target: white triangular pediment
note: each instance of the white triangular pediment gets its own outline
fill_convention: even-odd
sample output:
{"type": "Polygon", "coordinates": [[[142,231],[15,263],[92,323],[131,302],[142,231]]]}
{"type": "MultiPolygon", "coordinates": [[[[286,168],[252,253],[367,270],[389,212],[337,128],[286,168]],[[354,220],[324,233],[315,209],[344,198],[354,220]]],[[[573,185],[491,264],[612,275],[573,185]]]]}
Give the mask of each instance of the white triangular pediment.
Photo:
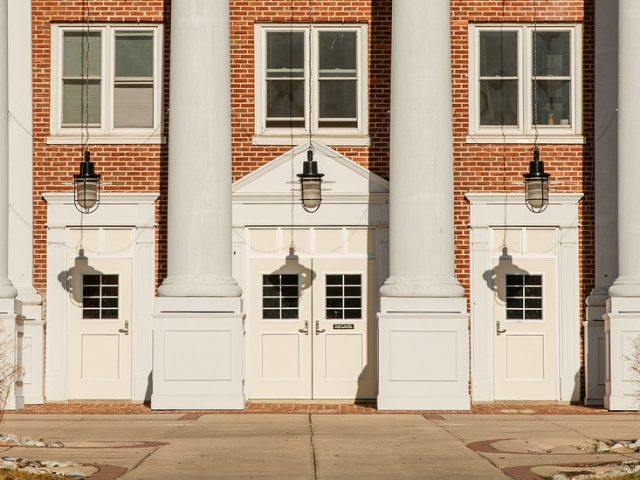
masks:
{"type": "MultiPolygon", "coordinates": [[[[322,187],[324,198],[338,197],[367,196],[373,194],[387,194],[389,190],[389,185],[388,181],[364,168],[336,151],[320,143],[313,141],[314,160],[318,162],[318,171],[324,175],[322,187]]],[[[307,157],[309,142],[296,147],[280,156],[234,183],[233,188],[234,197],[257,196],[290,196],[292,191],[299,191],[297,174],[302,172],[302,166],[307,157]]]]}

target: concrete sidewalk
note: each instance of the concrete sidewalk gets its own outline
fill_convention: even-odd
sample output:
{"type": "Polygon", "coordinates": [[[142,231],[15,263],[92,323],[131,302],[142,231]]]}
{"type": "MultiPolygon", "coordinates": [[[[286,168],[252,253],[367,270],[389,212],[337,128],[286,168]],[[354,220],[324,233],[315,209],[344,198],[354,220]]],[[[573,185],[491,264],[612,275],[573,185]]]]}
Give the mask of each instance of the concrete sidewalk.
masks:
{"type": "Polygon", "coordinates": [[[640,438],[640,415],[547,415],[525,414],[482,415],[464,414],[340,415],[327,414],[251,415],[223,414],[186,415],[180,414],[118,415],[6,414],[1,432],[65,442],[65,448],[3,447],[0,455],[44,460],[71,460],[86,464],[96,464],[101,469],[90,478],[101,480],[117,478],[134,479],[429,479],[536,479],[540,473],[558,472],[561,465],[569,465],[640,460],[640,453],[596,454],[590,449],[596,439],[634,440],[640,438]]]}

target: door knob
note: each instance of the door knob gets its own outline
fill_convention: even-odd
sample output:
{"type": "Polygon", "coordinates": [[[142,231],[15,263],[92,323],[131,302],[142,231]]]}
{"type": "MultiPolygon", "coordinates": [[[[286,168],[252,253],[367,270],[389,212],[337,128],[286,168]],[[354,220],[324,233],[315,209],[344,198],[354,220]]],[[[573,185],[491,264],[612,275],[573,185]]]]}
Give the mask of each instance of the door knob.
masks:
{"type": "Polygon", "coordinates": [[[121,333],[123,333],[126,335],[128,335],[129,331],[129,321],[127,320],[125,320],[125,324],[124,328],[120,328],[118,331],[121,333]]]}
{"type": "Polygon", "coordinates": [[[300,333],[308,334],[309,332],[308,324],[308,320],[305,320],[304,325],[305,325],[304,328],[300,329],[299,330],[300,333]]]}
{"type": "Polygon", "coordinates": [[[325,329],[320,329],[320,321],[318,320],[316,320],[315,325],[315,331],[316,335],[320,335],[318,334],[325,332],[325,329]]]}

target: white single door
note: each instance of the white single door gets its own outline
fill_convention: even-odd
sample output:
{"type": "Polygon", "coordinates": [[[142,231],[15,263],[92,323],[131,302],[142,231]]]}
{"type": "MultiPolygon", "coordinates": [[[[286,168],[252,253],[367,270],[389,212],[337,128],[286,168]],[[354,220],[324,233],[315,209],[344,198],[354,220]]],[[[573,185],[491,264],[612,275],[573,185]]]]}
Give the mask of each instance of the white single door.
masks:
{"type": "Polygon", "coordinates": [[[313,285],[313,316],[314,320],[313,351],[313,398],[340,399],[375,398],[376,373],[375,364],[375,312],[372,303],[374,296],[373,287],[374,261],[365,259],[315,259],[313,265],[315,275],[313,285]]]}
{"type": "Polygon", "coordinates": [[[132,317],[132,267],[130,259],[86,259],[83,263],[75,268],[70,279],[70,313],[68,319],[68,390],[70,399],[131,399],[131,341],[132,317]]]}
{"type": "Polygon", "coordinates": [[[498,400],[556,400],[558,396],[557,349],[557,303],[558,299],[555,258],[519,258],[511,260],[506,266],[494,268],[495,295],[494,300],[494,398],[498,400]]]}
{"type": "Polygon", "coordinates": [[[312,394],[311,349],[312,327],[311,304],[313,274],[310,261],[292,255],[284,260],[266,259],[252,259],[246,290],[248,300],[247,311],[248,326],[247,347],[248,356],[247,377],[248,384],[247,392],[251,398],[274,398],[309,399],[312,394]]]}

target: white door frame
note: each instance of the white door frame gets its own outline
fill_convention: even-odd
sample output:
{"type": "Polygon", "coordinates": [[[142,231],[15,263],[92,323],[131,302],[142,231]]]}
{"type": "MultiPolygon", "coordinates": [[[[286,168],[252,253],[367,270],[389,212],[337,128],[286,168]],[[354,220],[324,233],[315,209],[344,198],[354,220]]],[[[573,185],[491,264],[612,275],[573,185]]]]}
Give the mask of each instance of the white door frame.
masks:
{"type": "Polygon", "coordinates": [[[494,322],[485,321],[493,318],[493,293],[487,286],[483,274],[493,268],[490,239],[491,227],[550,227],[558,229],[558,317],[559,333],[558,337],[559,401],[567,402],[580,400],[580,297],[579,284],[578,203],[582,197],[581,193],[551,194],[548,208],[540,214],[530,213],[525,204],[524,195],[519,193],[468,193],[464,195],[470,203],[470,253],[471,321],[471,376],[473,401],[494,401],[493,377],[494,367],[493,362],[494,322]]]}
{"type": "Polygon", "coordinates": [[[68,401],[67,382],[67,342],[68,328],[66,320],[69,306],[68,295],[63,282],[59,281],[58,275],[66,270],[68,257],[67,230],[73,227],[122,227],[134,229],[136,238],[133,248],[133,316],[136,325],[132,330],[132,401],[142,401],[150,399],[150,375],[152,368],[152,340],[153,334],[152,311],[155,286],[155,203],[159,195],[155,193],[102,193],[100,207],[91,215],[83,215],[73,206],[73,192],[57,193],[42,194],[48,205],[47,214],[47,276],[45,397],[47,401],[68,401]]]}

